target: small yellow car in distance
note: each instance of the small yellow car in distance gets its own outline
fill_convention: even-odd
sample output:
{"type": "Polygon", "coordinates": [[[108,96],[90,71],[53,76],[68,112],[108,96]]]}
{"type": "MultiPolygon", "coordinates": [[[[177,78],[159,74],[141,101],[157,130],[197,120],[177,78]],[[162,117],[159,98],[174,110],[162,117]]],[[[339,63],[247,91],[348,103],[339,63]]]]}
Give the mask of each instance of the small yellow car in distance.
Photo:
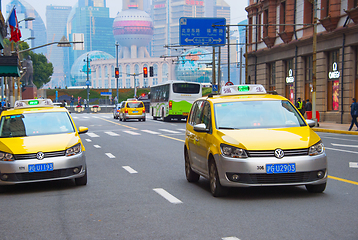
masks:
{"type": "Polygon", "coordinates": [[[138,121],[145,121],[146,119],[146,113],[144,104],[142,101],[135,99],[127,99],[127,101],[122,102],[122,103],[119,116],[119,120],[121,121],[125,121],[129,119],[138,119],[138,121]]]}
{"type": "Polygon", "coordinates": [[[268,94],[262,85],[234,85],[223,87],[220,95],[211,94],[207,97],[200,98],[193,103],[186,126],[186,136],[184,150],[186,179],[190,182],[197,182],[201,176],[209,179],[211,192],[214,197],[226,195],[229,187],[272,186],[284,186],[305,185],[309,192],[319,193],[325,191],[327,179],[327,159],[324,148],[320,138],[310,127],[314,126],[314,121],[304,119],[297,109],[293,106],[289,100],[276,94],[268,94]]]}
{"type": "Polygon", "coordinates": [[[9,109],[1,111],[0,126],[0,185],[7,185],[65,179],[74,179],[77,185],[87,185],[87,170],[85,150],[79,135],[88,131],[87,127],[80,127],[77,129],[73,120],[66,108],[55,106],[50,99],[32,99],[30,100],[22,100],[16,101],[13,109],[9,109]]]}

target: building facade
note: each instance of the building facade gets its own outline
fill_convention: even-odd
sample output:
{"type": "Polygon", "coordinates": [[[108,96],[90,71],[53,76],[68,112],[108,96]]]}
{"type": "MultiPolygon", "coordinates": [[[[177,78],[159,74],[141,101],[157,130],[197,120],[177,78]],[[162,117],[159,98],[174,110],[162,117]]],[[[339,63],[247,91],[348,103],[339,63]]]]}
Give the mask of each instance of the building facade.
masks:
{"type": "MultiPolygon", "coordinates": [[[[67,20],[68,16],[72,9],[72,6],[55,6],[51,5],[46,7],[47,37],[47,43],[55,42],[59,42],[63,36],[65,36],[65,32],[67,20]]],[[[53,64],[54,70],[51,80],[47,85],[52,88],[56,87],[60,87],[65,88],[66,84],[65,80],[66,78],[64,70],[64,48],[58,47],[56,45],[52,45],[48,47],[47,55],[47,59],[53,64]]]]}
{"type": "Polygon", "coordinates": [[[316,98],[315,105],[320,114],[320,121],[329,121],[341,123],[350,123],[350,105],[353,97],[358,98],[358,4],[356,0],[250,0],[250,5],[245,9],[248,13],[248,24],[254,24],[248,27],[247,46],[248,50],[247,83],[255,83],[262,84],[269,90],[275,90],[295,103],[298,98],[312,100],[312,92],[316,89],[316,98]],[[317,33],[314,32],[314,21],[317,15],[317,33]],[[316,69],[313,70],[314,48],[316,59],[316,69]],[[314,70],[316,71],[316,86],[313,85],[314,70]],[[312,42],[316,35],[316,43],[312,42]],[[317,1],[317,7],[313,6],[317,1]]]}

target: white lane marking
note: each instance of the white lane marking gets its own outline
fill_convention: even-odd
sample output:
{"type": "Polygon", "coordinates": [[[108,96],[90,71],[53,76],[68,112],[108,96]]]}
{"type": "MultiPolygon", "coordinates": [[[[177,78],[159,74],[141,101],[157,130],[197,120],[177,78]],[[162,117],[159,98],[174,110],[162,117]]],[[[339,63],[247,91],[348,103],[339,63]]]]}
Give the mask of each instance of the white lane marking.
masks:
{"type": "Polygon", "coordinates": [[[126,131],[122,131],[131,135],[142,135],[139,133],[128,130],[124,130],[126,131]]]}
{"type": "Polygon", "coordinates": [[[110,158],[116,158],[113,154],[109,153],[104,153],[110,158]]]}
{"type": "Polygon", "coordinates": [[[90,139],[84,139],[88,142],[92,142],[92,140],[90,139]]]}
{"type": "Polygon", "coordinates": [[[170,133],[175,133],[176,134],[181,132],[179,132],[166,129],[160,129],[158,130],[170,133]]]}
{"type": "Polygon", "coordinates": [[[186,131],[186,129],[178,129],[176,130],[182,131],[186,131]]]}
{"type": "Polygon", "coordinates": [[[358,162],[349,162],[349,167],[352,168],[358,168],[358,162]]]}
{"type": "Polygon", "coordinates": [[[74,119],[79,119],[79,117],[71,117],[74,119]]]}
{"type": "Polygon", "coordinates": [[[130,173],[133,174],[138,173],[138,172],[129,166],[123,166],[121,167],[130,173]]]}
{"type": "Polygon", "coordinates": [[[110,132],[104,132],[107,134],[111,136],[120,136],[120,135],[114,132],[108,131],[110,132]]]}
{"type": "Polygon", "coordinates": [[[149,130],[141,130],[141,131],[152,134],[160,134],[160,133],[149,130]]]}
{"type": "Polygon", "coordinates": [[[100,148],[102,147],[98,145],[94,145],[95,148],[100,148]]]}
{"type": "Polygon", "coordinates": [[[83,118],[85,119],[89,119],[89,117],[84,116],[83,118]]]}
{"type": "Polygon", "coordinates": [[[156,192],[170,202],[174,204],[179,204],[183,202],[181,201],[169,193],[165,190],[161,188],[154,188],[156,189],[152,189],[156,192]]]}
{"type": "Polygon", "coordinates": [[[222,238],[222,240],[241,240],[239,238],[235,237],[226,237],[222,238]]]}
{"type": "Polygon", "coordinates": [[[98,137],[100,136],[94,133],[90,132],[91,133],[85,133],[90,137],[98,137]]]}
{"type": "Polygon", "coordinates": [[[325,149],[331,150],[344,152],[358,154],[358,152],[351,151],[347,150],[338,149],[325,147],[325,149]]]}
{"type": "Polygon", "coordinates": [[[336,146],[345,147],[349,147],[358,148],[358,145],[349,145],[339,144],[331,143],[331,145],[336,146]]]}

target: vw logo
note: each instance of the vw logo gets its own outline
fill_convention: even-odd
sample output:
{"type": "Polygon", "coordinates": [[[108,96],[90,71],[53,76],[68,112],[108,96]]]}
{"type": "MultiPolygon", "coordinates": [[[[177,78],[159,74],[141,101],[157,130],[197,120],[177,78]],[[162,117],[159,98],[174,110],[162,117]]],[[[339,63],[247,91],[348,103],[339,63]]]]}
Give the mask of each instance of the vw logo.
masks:
{"type": "Polygon", "coordinates": [[[274,153],[276,158],[280,159],[284,157],[284,151],[281,149],[276,149],[274,153]]]}
{"type": "Polygon", "coordinates": [[[39,152],[36,154],[36,158],[39,160],[45,159],[44,158],[44,153],[43,152],[39,152]]]}

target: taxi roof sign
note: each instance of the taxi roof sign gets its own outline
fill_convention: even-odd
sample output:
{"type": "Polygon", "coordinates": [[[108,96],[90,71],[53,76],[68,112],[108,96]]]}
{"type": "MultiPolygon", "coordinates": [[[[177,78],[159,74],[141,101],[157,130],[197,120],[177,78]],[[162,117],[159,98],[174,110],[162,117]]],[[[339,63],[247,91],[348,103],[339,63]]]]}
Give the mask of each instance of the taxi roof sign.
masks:
{"type": "Polygon", "coordinates": [[[51,99],[28,99],[26,100],[20,100],[16,101],[14,105],[14,109],[26,108],[37,107],[50,107],[54,106],[54,105],[51,99]]]}
{"type": "Polygon", "coordinates": [[[260,84],[249,84],[247,85],[235,85],[223,86],[221,90],[221,95],[235,95],[254,94],[265,94],[266,92],[265,88],[260,84]]]}

